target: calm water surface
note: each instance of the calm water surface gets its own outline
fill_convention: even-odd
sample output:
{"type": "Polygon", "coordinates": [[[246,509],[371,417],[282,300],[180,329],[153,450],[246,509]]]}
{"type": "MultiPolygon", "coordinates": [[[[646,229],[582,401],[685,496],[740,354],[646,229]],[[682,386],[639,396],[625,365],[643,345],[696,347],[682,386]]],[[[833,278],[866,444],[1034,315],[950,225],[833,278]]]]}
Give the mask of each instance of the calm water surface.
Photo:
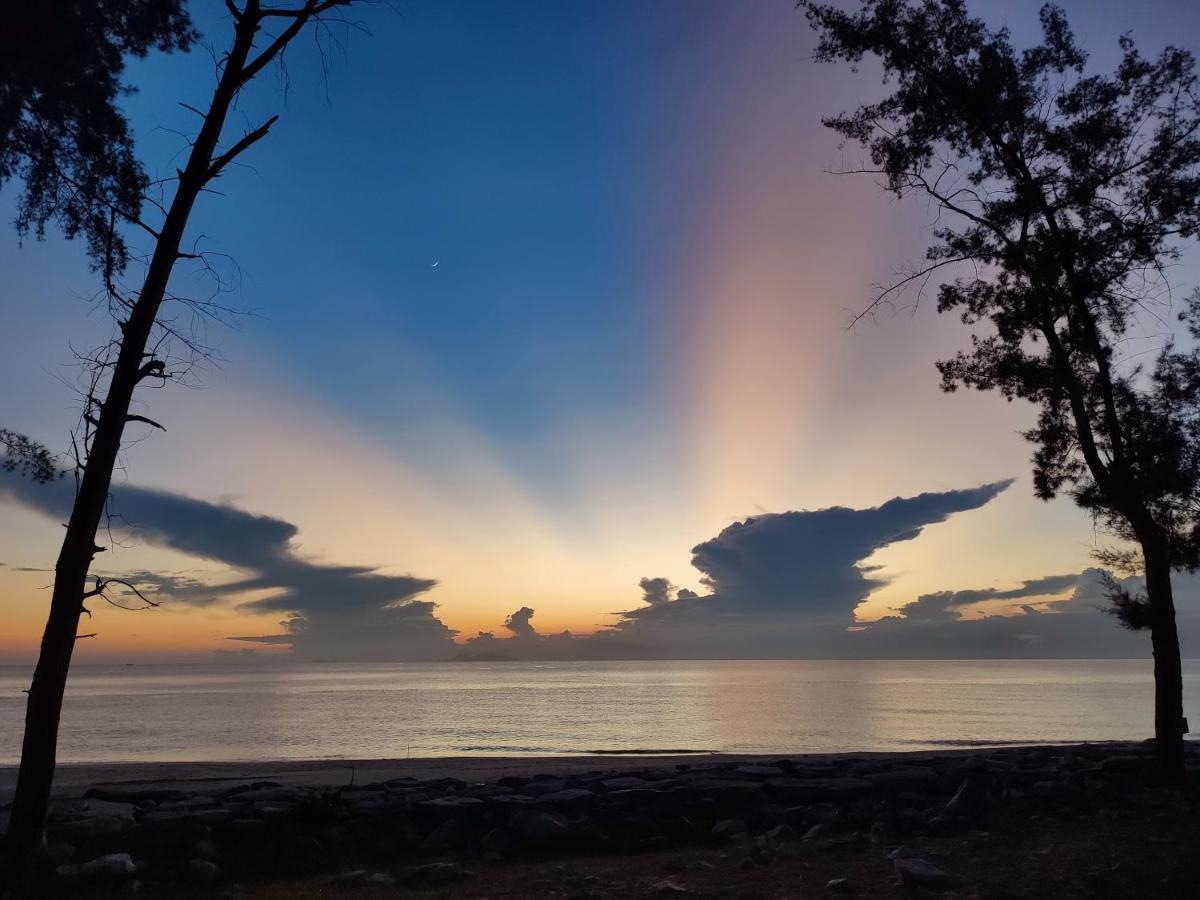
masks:
{"type": "MultiPolygon", "coordinates": [[[[1152,731],[1153,679],[1149,660],[1098,661],[890,661],[666,662],[439,664],[325,664],[301,666],[80,666],[73,670],[64,713],[59,760],[66,762],[183,760],[187,761],[504,754],[559,754],[618,749],[683,749],[740,752],[819,752],[929,748],[952,745],[1146,738],[1152,731]]],[[[0,765],[17,761],[29,669],[0,666],[0,765]]],[[[1185,662],[1185,690],[1193,723],[1200,723],[1200,660],[1185,662]]]]}

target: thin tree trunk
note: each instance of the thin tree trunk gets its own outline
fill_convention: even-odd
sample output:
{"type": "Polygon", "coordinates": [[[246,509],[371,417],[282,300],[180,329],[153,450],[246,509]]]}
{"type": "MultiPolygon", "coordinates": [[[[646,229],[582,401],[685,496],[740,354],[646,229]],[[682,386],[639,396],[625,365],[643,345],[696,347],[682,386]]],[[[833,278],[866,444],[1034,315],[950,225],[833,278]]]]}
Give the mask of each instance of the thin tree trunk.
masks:
{"type": "Polygon", "coordinates": [[[108,497],[112,477],[135,388],[141,380],[157,371],[145,353],[195,200],[213,174],[213,158],[231,102],[246,75],[244,67],[260,20],[246,17],[238,22],[234,42],[210,107],[179,178],[177,190],[157,240],[142,289],[126,321],[121,323],[122,339],[106,397],[100,411],[58,561],[50,611],[28,699],[21,760],[10,820],[7,848],[8,862],[14,872],[26,870],[42,842],[56,760],[57,735],[66,683],[84,599],[89,568],[97,549],[95,540],[108,497]]]}
{"type": "Polygon", "coordinates": [[[1185,780],[1184,726],[1181,656],[1171,582],[1168,555],[1155,543],[1144,547],[1147,596],[1150,606],[1155,685],[1155,746],[1160,765],[1166,778],[1179,784],[1185,780]]]}

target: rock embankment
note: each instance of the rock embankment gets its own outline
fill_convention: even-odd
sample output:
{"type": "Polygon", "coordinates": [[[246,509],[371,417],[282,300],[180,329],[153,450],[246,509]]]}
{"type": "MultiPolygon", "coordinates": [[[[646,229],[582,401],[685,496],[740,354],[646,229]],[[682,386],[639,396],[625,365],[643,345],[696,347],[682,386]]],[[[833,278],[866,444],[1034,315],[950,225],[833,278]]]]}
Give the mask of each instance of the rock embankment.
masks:
{"type": "MultiPolygon", "coordinates": [[[[101,785],[53,809],[39,871],[41,882],[55,897],[94,886],[187,884],[214,888],[259,880],[328,876],[343,884],[437,886],[475,877],[489,868],[533,859],[642,854],[673,848],[707,848],[734,858],[743,872],[777,859],[834,849],[870,848],[891,865],[897,890],[940,893],[962,889],[970,877],[913,850],[927,836],[982,831],[1005,807],[1022,802],[1069,815],[1116,816],[1141,796],[1155,777],[1154,757],[1145,745],[1086,745],[1048,748],[1003,748],[968,754],[768,759],[747,763],[693,761],[660,768],[651,758],[637,771],[591,771],[565,776],[510,776],[487,782],[401,778],[356,786],[313,788],[258,781],[201,794],[175,789],[131,789],[101,785]]],[[[856,872],[848,871],[823,886],[828,894],[856,893],[856,872]]],[[[684,887],[668,877],[655,890],[665,897],[684,887]]],[[[1200,762],[1192,753],[1192,775],[1200,762]]]]}

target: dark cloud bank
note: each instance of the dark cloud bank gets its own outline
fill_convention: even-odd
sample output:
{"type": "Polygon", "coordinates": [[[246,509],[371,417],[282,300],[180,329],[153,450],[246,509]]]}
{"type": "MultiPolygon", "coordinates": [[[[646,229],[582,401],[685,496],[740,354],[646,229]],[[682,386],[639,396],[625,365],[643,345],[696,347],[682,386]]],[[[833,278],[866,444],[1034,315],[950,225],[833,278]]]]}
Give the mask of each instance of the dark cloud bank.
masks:
{"type": "MultiPolygon", "coordinates": [[[[249,611],[283,614],[280,633],[230,638],[253,645],[286,644],[300,657],[348,660],[432,660],[494,653],[519,659],[753,658],[893,658],[1138,657],[1150,652],[1146,636],[1121,630],[1105,612],[1099,570],[1031,578],[1017,587],[938,592],[918,597],[876,623],[854,623],[854,609],[885,581],[867,561],[880,548],[919,537],[924,528],[985,505],[1012,484],[1008,480],[974,488],[897,498],[870,509],[832,508],[759,515],[735,523],[691,551],[706,593],[675,588],[665,576],[642,578],[642,605],[612,614],[614,620],[588,635],[538,633],[532,608],[523,607],[506,618],[502,634],[483,632],[461,643],[436,615],[436,603],[418,598],[436,585],[432,579],[386,573],[374,568],[313,562],[295,551],[296,526],[283,520],[164,491],[127,486],[114,490],[112,505],[116,527],[144,542],[224,564],[240,573],[234,581],[211,585],[181,573],[123,573],[160,599],[186,605],[230,604],[249,611]],[[1005,613],[977,617],[983,607],[1005,613]]],[[[68,514],[70,482],[42,486],[8,477],[0,481],[0,494],[60,519],[68,514]]],[[[1178,579],[1181,632],[1185,651],[1200,645],[1193,578],[1178,579]]]]}

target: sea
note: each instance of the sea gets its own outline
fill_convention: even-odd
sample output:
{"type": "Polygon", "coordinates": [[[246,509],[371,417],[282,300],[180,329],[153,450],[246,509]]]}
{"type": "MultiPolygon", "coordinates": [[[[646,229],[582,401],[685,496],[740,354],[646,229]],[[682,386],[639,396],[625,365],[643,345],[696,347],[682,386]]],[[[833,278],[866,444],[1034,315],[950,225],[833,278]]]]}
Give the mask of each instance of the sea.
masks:
{"type": "MultiPolygon", "coordinates": [[[[1145,739],[1152,734],[1153,681],[1150,660],[981,661],[678,661],[626,662],[240,665],[79,665],[72,670],[62,719],[59,753],[60,762],[272,760],[653,752],[782,753],[910,750],[1015,744],[1145,739]]],[[[18,762],[29,667],[0,666],[0,766],[18,762]]],[[[1185,694],[1193,725],[1200,730],[1200,660],[1185,661],[1185,694]]]]}

